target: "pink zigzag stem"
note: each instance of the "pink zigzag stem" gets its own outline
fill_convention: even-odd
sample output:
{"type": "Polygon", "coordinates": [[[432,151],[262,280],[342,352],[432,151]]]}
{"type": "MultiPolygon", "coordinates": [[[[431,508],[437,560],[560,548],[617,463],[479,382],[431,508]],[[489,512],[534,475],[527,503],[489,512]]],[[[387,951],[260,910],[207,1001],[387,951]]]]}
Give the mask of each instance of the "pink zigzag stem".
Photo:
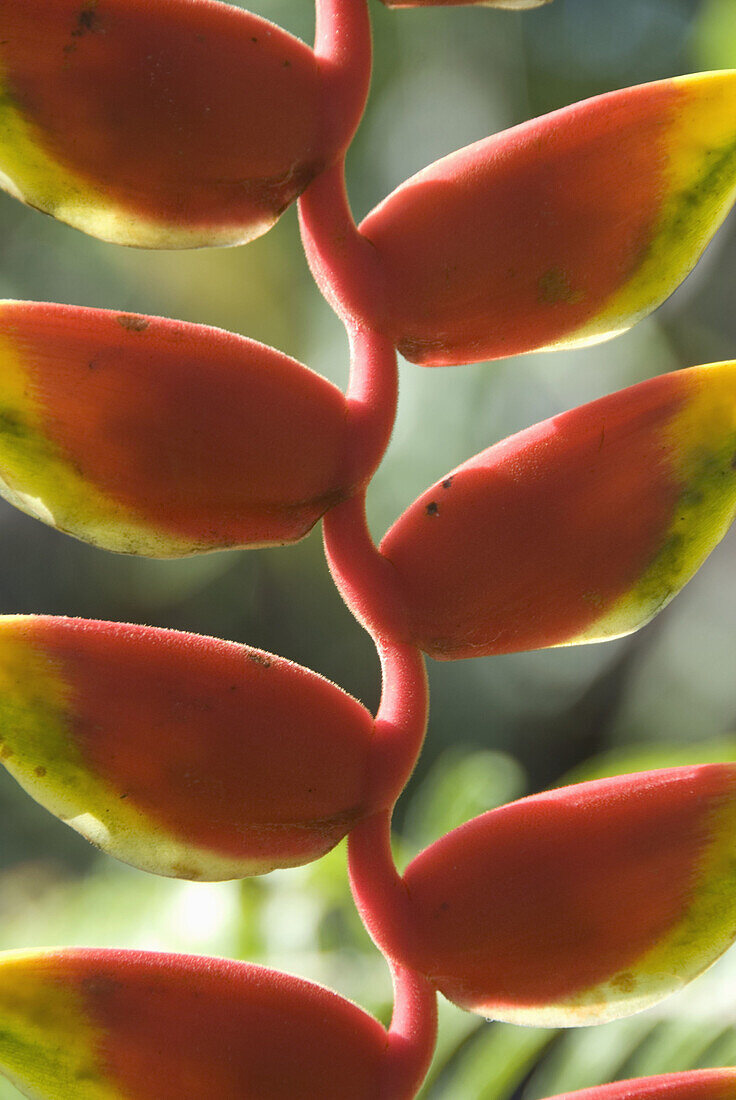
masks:
{"type": "MultiPolygon", "coordinates": [[[[365,483],[382,459],[393,428],[398,398],[398,374],[395,347],[375,330],[383,308],[383,285],[373,248],[356,227],[345,188],[344,157],[314,181],[299,200],[300,229],[310,269],[325,298],[344,322],[350,343],[351,369],[347,394],[351,449],[346,459],[358,488],[352,497],[330,510],[323,519],[324,546],[330,572],[347,606],[372,636],[381,661],[382,695],[375,721],[375,743],[367,789],[381,791],[386,809],[359,825],[349,842],[351,884],[360,915],[371,933],[386,924],[406,927],[408,913],[406,892],[391,855],[390,825],[393,806],[413,769],[427,729],[428,693],[424,658],[409,634],[392,566],[375,547],[365,517],[365,483]]],[[[385,952],[391,967],[394,986],[394,1003],[381,1096],[382,1100],[407,1100],[416,1095],[431,1061],[437,1033],[436,991],[428,980],[399,961],[404,952],[385,952]]],[[[341,87],[342,104],[330,123],[354,109],[353,130],[362,114],[370,76],[371,42],[366,0],[317,0],[316,54],[341,87]]]]}

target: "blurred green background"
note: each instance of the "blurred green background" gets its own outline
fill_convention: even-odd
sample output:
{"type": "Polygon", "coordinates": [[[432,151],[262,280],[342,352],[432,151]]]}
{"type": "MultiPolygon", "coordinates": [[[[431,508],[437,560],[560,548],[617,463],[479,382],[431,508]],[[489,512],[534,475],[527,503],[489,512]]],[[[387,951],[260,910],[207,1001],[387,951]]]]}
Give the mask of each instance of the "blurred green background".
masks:
{"type": "MultiPolygon", "coordinates": [[[[397,814],[397,855],[401,861],[456,824],[501,802],[574,778],[736,756],[736,555],[733,532],[679,598],[639,635],[607,644],[431,666],[432,710],[426,749],[397,814]]],[[[610,89],[690,71],[736,66],[736,0],[561,0],[526,15],[464,8],[390,12],[372,0],[376,45],[375,80],[367,114],[348,160],[349,190],[358,219],[411,173],[454,149],[530,117],[610,89]]],[[[322,981],[388,1019],[391,989],[385,965],[360,925],[348,894],[343,846],[313,866],[238,884],[188,884],[150,877],[98,854],[34,803],[3,773],[0,777],[0,948],[65,944],[112,945],[239,956],[322,981]]],[[[48,529],[0,502],[0,606],[3,612],[45,612],[148,623],[222,636],[271,650],[311,667],[375,707],[380,679],[373,646],[340,603],[323,562],[318,530],[296,547],[158,563],[104,554],[48,529]]],[[[370,520],[376,538],[418,493],[466,457],[533,422],[663,371],[736,356],[736,222],[731,218],[685,285],[654,317],[611,343],[587,350],[538,355],[499,363],[429,370],[402,363],[400,409],[393,442],[369,494],[370,520]]],[[[243,249],[160,254],[99,244],[0,195],[0,295],[158,314],[222,326],[274,345],[344,386],[347,360],[344,332],[309,280],[292,208],[270,234],[243,249]]],[[[486,1024],[443,1003],[438,1055],[422,1096],[434,1100],[527,1100],[616,1078],[736,1061],[736,952],[688,989],[629,1021],[565,1033],[486,1024]]],[[[247,6],[310,41],[314,19],[309,0],[257,0],[247,6]]],[[[18,1096],[10,1085],[0,1085],[0,1100],[18,1096]]]]}

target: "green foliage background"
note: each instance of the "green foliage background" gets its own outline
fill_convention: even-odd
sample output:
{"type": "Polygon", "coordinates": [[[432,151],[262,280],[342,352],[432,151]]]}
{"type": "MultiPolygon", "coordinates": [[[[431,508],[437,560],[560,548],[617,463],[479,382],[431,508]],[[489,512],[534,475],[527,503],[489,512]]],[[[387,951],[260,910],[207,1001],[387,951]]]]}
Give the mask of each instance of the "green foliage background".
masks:
{"type": "MultiPolygon", "coordinates": [[[[407,858],[447,829],[499,803],[564,780],[736,756],[736,690],[736,539],[732,532],[681,596],[650,626],[631,638],[603,645],[431,666],[431,720],[426,750],[397,814],[398,859],[407,858]]],[[[563,0],[526,15],[462,8],[390,12],[372,0],[376,41],[375,88],[347,166],[352,203],[359,218],[411,173],[454,149],[528,118],[593,94],[678,73],[736,65],[736,4],[729,0],[563,0]]],[[[359,923],[348,894],[343,845],[316,865],[241,883],[206,885],[155,879],[99,855],[28,799],[4,772],[0,777],[0,948],[62,944],[112,945],[240,956],[324,982],[388,1019],[391,990],[385,966],[359,923]]],[[[141,622],[214,634],[272,650],[320,671],[374,707],[380,678],[373,646],[340,603],[326,571],[318,531],[296,547],[159,563],[107,555],[47,529],[3,504],[0,510],[0,607],[3,612],[45,612],[141,622]]],[[[736,357],[736,228],[733,217],[689,280],[656,316],[610,344],[572,353],[543,354],[499,363],[429,370],[403,363],[399,418],[391,448],[369,494],[370,519],[377,538],[419,492],[468,456],[522,427],[621,387],[680,366],[736,357]]],[[[272,344],[345,385],[347,352],[343,330],[310,282],[292,209],[271,233],[244,249],[180,253],[128,251],[91,240],[2,196],[0,200],[0,295],[168,315],[224,327],[272,344]]],[[[640,1017],[567,1034],[486,1024],[443,1003],[440,1046],[424,1096],[433,1100],[528,1100],[621,1077],[736,1062],[736,959],[733,952],[690,988],[640,1017]]],[[[247,6],[310,41],[314,18],[308,0],[260,0],[247,6]]],[[[18,1096],[12,1086],[0,1084],[0,1100],[18,1096]]]]}

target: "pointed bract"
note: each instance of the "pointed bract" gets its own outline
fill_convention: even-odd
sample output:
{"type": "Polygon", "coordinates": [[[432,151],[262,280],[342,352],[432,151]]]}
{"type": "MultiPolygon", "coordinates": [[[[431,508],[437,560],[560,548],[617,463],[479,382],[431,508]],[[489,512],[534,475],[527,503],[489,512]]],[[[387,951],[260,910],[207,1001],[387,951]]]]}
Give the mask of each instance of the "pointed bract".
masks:
{"type": "Polygon", "coordinates": [[[679,371],[650,380],[553,418],[510,437],[469,460],[418,499],[386,534],[380,550],[394,565],[415,641],[436,659],[463,658],[608,639],[634,631],[652,618],[687,582],[728,529],[736,508],[736,361],[679,371]]]}
{"type": "Polygon", "coordinates": [[[492,359],[535,350],[592,343],[626,330],[660,304],[689,273],[736,197],[736,69],[662,81],[607,94],[542,117],[456,152],[419,173],[396,190],[364,220],[360,229],[375,247],[385,272],[388,303],[385,325],[407,359],[426,365],[444,365],[492,359]]]}
{"type": "Polygon", "coordinates": [[[234,643],[157,628],[42,616],[0,617],[0,760],[35,799],[106,852],[146,870],[186,879],[231,879],[310,862],[331,849],[370,808],[365,795],[373,729],[373,718],[359,702],[319,675],[275,656],[234,643]]]}
{"type": "Polygon", "coordinates": [[[553,1027],[599,1023],[636,1012],[664,998],[698,975],[729,947],[736,935],[736,765],[711,765],[637,774],[577,785],[537,795],[492,811],[451,832],[418,856],[404,874],[412,915],[412,964],[429,976],[450,1000],[484,1016],[526,1025],[553,1027]]]}
{"type": "Polygon", "coordinates": [[[626,1080],[557,1095],[549,1100],[733,1100],[736,1095],[736,1067],[725,1067],[667,1074],[626,1080]]]}
{"type": "Polygon", "coordinates": [[[284,544],[302,539],[330,506],[347,495],[345,460],[348,449],[347,405],[342,393],[328,381],[278,351],[239,336],[200,325],[108,311],[25,302],[0,302],[0,493],[19,508],[68,533],[109,550],[170,558],[227,547],[284,544]]]}
{"type": "Polygon", "coordinates": [[[551,2],[551,0],[381,0],[388,8],[405,8],[437,6],[481,6],[498,8],[517,11],[533,9],[551,2]]]}
{"type": "Polygon", "coordinates": [[[0,183],[19,199],[95,236],[121,244],[162,248],[242,243],[265,232],[314,177],[339,153],[324,140],[324,92],[314,54],[307,46],[268,21],[216,0],[171,0],[153,5],[148,0],[0,0],[0,183]]]}
{"type": "Polygon", "coordinates": [[[0,1070],[28,1095],[40,1100],[221,1100],[362,1100],[374,1100],[387,1042],[386,1032],[372,1016],[326,988],[262,967],[223,959],[113,950],[69,949],[0,954],[0,1070]]]}

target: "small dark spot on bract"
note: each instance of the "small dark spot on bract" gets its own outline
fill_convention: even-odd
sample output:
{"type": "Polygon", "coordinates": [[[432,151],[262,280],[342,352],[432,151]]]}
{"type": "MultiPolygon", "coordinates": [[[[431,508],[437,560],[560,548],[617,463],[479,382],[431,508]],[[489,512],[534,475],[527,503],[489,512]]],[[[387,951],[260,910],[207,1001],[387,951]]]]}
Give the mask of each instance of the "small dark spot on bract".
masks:
{"type": "Polygon", "coordinates": [[[612,986],[618,991],[624,993],[632,993],[636,987],[636,983],[634,975],[628,972],[624,972],[616,976],[612,979],[612,986]]]}
{"type": "Polygon", "coordinates": [[[258,39],[256,36],[252,36],[251,39],[252,42],[257,44],[258,43],[258,39]]]}
{"type": "Polygon", "coordinates": [[[120,795],[120,800],[124,800],[128,798],[128,794],[127,792],[120,795]]]}
{"type": "Polygon", "coordinates": [[[580,292],[573,289],[568,275],[564,270],[558,267],[554,267],[543,273],[537,280],[537,297],[540,302],[548,304],[564,303],[575,304],[581,300],[582,296],[580,292]]]}
{"type": "Polygon", "coordinates": [[[451,487],[453,481],[453,477],[449,477],[442,481],[442,488],[446,490],[451,487]]]}
{"type": "Polygon", "coordinates": [[[149,320],[144,317],[138,315],[124,314],[120,314],[116,318],[118,324],[122,327],[129,331],[136,332],[141,332],[146,330],[149,326],[149,320]]]}
{"type": "Polygon", "coordinates": [[[191,881],[196,881],[202,878],[201,872],[185,864],[172,864],[171,871],[175,877],[191,881]]]}
{"type": "Polygon", "coordinates": [[[83,978],[81,984],[82,991],[86,995],[94,997],[108,997],[113,995],[121,988],[121,983],[115,979],[106,975],[100,974],[96,974],[83,978]]]}
{"type": "Polygon", "coordinates": [[[249,660],[252,662],[265,668],[270,668],[272,664],[271,660],[263,654],[256,651],[251,651],[249,654],[249,660]]]}
{"type": "Polygon", "coordinates": [[[47,773],[47,769],[43,766],[38,765],[34,770],[35,775],[40,778],[45,777],[47,773]]]}
{"type": "Polygon", "coordinates": [[[425,510],[427,515],[433,517],[439,515],[439,507],[436,501],[430,501],[426,506],[425,510]]]}
{"type": "Polygon", "coordinates": [[[79,12],[77,18],[76,24],[72,32],[72,36],[78,38],[82,37],[87,34],[99,32],[102,28],[100,19],[95,9],[97,8],[97,0],[87,0],[79,12]]]}
{"type": "Polygon", "coordinates": [[[2,410],[0,413],[0,433],[16,436],[23,436],[27,434],[27,427],[20,416],[12,410],[2,410]]]}
{"type": "Polygon", "coordinates": [[[731,468],[736,470],[736,453],[733,454],[731,461],[731,468]]]}

